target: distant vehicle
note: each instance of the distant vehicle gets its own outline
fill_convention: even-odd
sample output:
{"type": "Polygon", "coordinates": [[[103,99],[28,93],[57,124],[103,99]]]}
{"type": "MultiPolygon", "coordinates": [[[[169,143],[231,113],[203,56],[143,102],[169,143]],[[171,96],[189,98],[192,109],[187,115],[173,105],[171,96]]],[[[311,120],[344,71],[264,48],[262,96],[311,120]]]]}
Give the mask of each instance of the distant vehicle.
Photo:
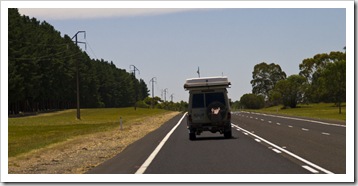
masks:
{"type": "Polygon", "coordinates": [[[189,140],[196,140],[196,135],[200,135],[204,131],[209,131],[213,133],[220,132],[220,134],[224,134],[225,138],[232,138],[231,121],[231,112],[230,105],[227,93],[227,88],[230,88],[231,83],[229,82],[227,77],[204,77],[202,78],[197,78],[187,79],[184,85],[184,89],[189,91],[189,101],[187,122],[187,126],[189,133],[189,140]]]}

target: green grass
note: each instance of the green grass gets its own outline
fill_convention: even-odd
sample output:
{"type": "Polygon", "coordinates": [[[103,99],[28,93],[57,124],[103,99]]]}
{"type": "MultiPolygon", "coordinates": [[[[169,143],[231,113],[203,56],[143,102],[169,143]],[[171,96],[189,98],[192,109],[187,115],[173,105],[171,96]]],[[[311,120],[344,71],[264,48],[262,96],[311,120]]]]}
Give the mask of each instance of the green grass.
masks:
{"type": "Polygon", "coordinates": [[[245,109],[246,111],[257,112],[273,114],[277,114],[295,116],[305,117],[312,118],[329,120],[336,121],[346,121],[346,112],[345,103],[343,104],[342,109],[342,114],[339,114],[339,108],[337,107],[332,103],[321,103],[317,104],[299,104],[297,108],[281,109],[283,105],[279,106],[276,106],[257,110],[245,109]]]}
{"type": "Polygon", "coordinates": [[[144,117],[162,114],[168,112],[168,111],[156,109],[147,109],[137,108],[136,112],[133,108],[112,108],[110,109],[81,109],[81,120],[76,120],[76,110],[69,110],[46,114],[37,115],[37,116],[14,118],[9,118],[8,125],[8,133],[9,137],[8,140],[9,150],[8,148],[9,157],[13,157],[23,153],[25,153],[35,149],[39,149],[52,144],[64,141],[71,138],[81,135],[88,134],[110,130],[119,127],[119,118],[122,117],[123,125],[124,127],[132,124],[136,120],[144,117]]]}

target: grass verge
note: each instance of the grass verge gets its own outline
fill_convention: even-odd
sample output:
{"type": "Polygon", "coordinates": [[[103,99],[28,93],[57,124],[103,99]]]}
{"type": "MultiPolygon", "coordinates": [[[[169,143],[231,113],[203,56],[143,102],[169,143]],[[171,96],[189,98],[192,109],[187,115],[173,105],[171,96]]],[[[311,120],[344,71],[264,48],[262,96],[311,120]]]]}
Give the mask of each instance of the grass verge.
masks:
{"type": "Polygon", "coordinates": [[[55,143],[63,142],[72,138],[83,135],[107,131],[113,130],[115,128],[119,128],[119,118],[122,117],[123,127],[129,127],[136,124],[136,122],[142,118],[164,114],[170,112],[168,111],[156,109],[144,109],[138,108],[135,110],[132,108],[112,108],[110,109],[81,109],[81,120],[76,120],[76,110],[69,110],[52,113],[26,117],[16,118],[9,118],[8,131],[9,138],[8,139],[8,156],[12,157],[38,149],[40,149],[55,143]]]}
{"type": "Polygon", "coordinates": [[[339,108],[337,107],[332,103],[319,103],[317,104],[299,104],[297,108],[281,109],[282,105],[257,110],[251,109],[245,109],[245,111],[256,112],[272,114],[286,115],[293,116],[305,117],[319,119],[335,121],[346,121],[346,111],[345,102],[342,107],[342,112],[343,113],[339,114],[339,108]]]}

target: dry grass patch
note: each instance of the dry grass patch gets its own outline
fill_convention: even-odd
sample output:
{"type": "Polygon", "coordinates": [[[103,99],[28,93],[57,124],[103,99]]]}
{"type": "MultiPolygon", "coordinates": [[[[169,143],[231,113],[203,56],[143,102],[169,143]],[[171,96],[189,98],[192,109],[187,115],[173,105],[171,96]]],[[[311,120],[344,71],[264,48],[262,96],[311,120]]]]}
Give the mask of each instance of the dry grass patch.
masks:
{"type": "Polygon", "coordinates": [[[9,164],[9,173],[18,174],[78,174],[83,173],[120,153],[124,148],[158,128],[164,123],[178,114],[178,112],[168,112],[168,113],[152,116],[148,116],[138,119],[130,120],[127,124],[123,126],[123,130],[114,130],[78,136],[59,143],[53,144],[46,147],[28,152],[15,157],[10,157],[8,162],[9,164]]]}

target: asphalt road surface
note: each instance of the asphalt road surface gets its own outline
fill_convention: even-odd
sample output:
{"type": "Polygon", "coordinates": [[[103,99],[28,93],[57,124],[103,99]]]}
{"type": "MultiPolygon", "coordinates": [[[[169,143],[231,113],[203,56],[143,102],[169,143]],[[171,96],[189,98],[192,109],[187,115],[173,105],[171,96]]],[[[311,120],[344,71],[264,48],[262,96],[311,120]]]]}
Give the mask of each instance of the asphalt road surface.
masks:
{"type": "Polygon", "coordinates": [[[190,141],[186,125],[186,116],[178,115],[148,135],[129,146],[118,155],[87,172],[89,174],[170,174],[329,174],[333,173],[344,174],[346,170],[346,147],[345,140],[346,129],[344,125],[315,121],[241,112],[232,113],[232,127],[233,135],[232,139],[226,139],[219,133],[204,132],[194,141],[190,141]]]}

